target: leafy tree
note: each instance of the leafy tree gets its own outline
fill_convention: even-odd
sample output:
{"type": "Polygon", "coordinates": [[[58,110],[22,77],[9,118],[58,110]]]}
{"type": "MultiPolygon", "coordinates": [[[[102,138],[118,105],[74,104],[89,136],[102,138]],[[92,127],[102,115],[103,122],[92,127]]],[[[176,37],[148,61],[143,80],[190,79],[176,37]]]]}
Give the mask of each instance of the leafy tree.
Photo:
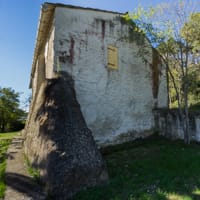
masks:
{"type": "Polygon", "coordinates": [[[198,54],[199,56],[200,52],[200,23],[199,25],[200,19],[200,12],[195,12],[197,13],[193,13],[189,16],[189,20],[186,22],[181,30],[182,37],[185,38],[192,49],[194,55],[198,54]]]}
{"type": "Polygon", "coordinates": [[[25,121],[26,115],[25,111],[24,111],[21,109],[20,108],[19,94],[20,93],[16,92],[10,88],[0,88],[0,132],[15,131],[22,129],[25,121]]]}
{"type": "MultiPolygon", "coordinates": [[[[200,45],[199,34],[195,35],[198,31],[200,34],[199,13],[196,13],[192,10],[187,11],[187,8],[192,8],[191,5],[188,5],[188,1],[179,1],[179,3],[174,5],[166,4],[159,5],[158,7],[145,10],[141,7],[133,13],[129,13],[128,17],[134,20],[137,25],[146,35],[149,41],[153,47],[157,49],[165,65],[169,75],[170,85],[169,85],[171,90],[173,87],[173,95],[178,104],[179,112],[180,119],[184,133],[185,143],[190,143],[189,130],[189,120],[188,105],[189,107],[188,99],[188,95],[192,87],[193,77],[197,77],[195,73],[195,70],[191,70],[191,66],[199,64],[199,47],[200,45]]],[[[145,56],[146,52],[144,54],[143,51],[144,47],[141,47],[140,55],[145,56]]]]}
{"type": "Polygon", "coordinates": [[[193,13],[189,16],[189,20],[186,22],[181,30],[181,34],[183,38],[187,41],[190,51],[189,58],[190,64],[188,77],[189,91],[189,99],[191,104],[194,103],[198,103],[199,99],[200,89],[200,70],[199,72],[200,64],[200,22],[199,24],[200,18],[200,12],[195,12],[197,13],[193,13]]]}

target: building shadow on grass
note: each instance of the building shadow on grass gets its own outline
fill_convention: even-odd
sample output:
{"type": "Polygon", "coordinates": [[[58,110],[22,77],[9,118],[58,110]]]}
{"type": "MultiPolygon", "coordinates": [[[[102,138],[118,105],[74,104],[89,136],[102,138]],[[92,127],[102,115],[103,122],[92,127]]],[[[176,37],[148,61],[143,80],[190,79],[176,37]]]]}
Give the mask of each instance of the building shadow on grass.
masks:
{"type": "Polygon", "coordinates": [[[26,196],[32,199],[33,200],[45,200],[46,198],[46,196],[42,189],[42,186],[36,183],[34,179],[27,176],[22,175],[15,173],[6,173],[5,176],[6,184],[9,188],[10,187],[17,192],[22,193],[22,195],[26,196]]]}

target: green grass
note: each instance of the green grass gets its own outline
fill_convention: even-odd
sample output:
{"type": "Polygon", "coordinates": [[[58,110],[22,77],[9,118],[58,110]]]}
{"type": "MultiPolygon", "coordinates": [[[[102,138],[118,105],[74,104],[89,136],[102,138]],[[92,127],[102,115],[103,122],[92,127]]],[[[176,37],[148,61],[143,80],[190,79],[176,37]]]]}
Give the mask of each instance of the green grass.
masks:
{"type": "Polygon", "coordinates": [[[0,198],[3,198],[6,187],[5,182],[5,176],[6,160],[6,152],[9,145],[11,141],[12,137],[13,137],[19,133],[15,132],[12,132],[14,133],[0,133],[0,198]]]}
{"type": "Polygon", "coordinates": [[[190,111],[199,111],[200,109],[200,103],[196,103],[198,104],[191,105],[189,108],[190,111]]]}
{"type": "Polygon", "coordinates": [[[75,200],[195,200],[200,199],[200,145],[194,144],[187,146],[179,141],[174,142],[161,138],[153,137],[146,140],[119,146],[109,149],[105,149],[103,152],[106,160],[110,178],[110,182],[108,185],[89,189],[76,195],[75,200]]]}
{"type": "Polygon", "coordinates": [[[18,135],[20,133],[18,132],[10,132],[8,133],[0,133],[0,140],[3,139],[12,139],[13,137],[18,135]]]}
{"type": "Polygon", "coordinates": [[[31,165],[31,164],[27,156],[24,154],[24,158],[26,165],[27,171],[32,178],[33,176],[34,181],[38,184],[40,185],[44,185],[44,184],[41,180],[40,173],[39,169],[37,169],[32,166],[31,165]]]}

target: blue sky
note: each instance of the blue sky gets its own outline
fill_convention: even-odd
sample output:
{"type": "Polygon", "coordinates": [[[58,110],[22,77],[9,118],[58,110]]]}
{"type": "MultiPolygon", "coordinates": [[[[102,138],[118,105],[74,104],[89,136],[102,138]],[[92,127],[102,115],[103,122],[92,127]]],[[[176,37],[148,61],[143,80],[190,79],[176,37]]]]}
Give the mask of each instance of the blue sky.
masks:
{"type": "MultiPolygon", "coordinates": [[[[46,1],[40,0],[0,0],[0,87],[12,87],[15,91],[23,93],[21,98],[24,99],[32,92],[28,89],[32,62],[33,54],[36,37],[40,8],[41,4],[46,1]]],[[[171,0],[151,0],[98,0],[58,0],[56,1],[50,0],[47,2],[70,4],[79,6],[103,9],[108,10],[121,12],[132,11],[138,6],[139,2],[143,7],[154,6],[162,2],[174,2],[171,0]]],[[[196,2],[199,0],[194,0],[192,1],[196,2]]]]}

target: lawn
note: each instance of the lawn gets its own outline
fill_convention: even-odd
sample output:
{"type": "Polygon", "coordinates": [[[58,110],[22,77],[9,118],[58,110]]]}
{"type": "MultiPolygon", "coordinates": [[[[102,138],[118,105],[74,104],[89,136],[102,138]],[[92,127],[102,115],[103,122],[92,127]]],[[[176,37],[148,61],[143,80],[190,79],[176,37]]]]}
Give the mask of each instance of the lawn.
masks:
{"type": "Polygon", "coordinates": [[[6,186],[5,185],[5,176],[6,160],[6,152],[9,145],[11,141],[12,137],[13,137],[19,133],[15,132],[12,132],[14,133],[0,133],[0,198],[3,198],[6,186]]]}
{"type": "Polygon", "coordinates": [[[96,187],[79,193],[73,200],[195,200],[200,199],[200,144],[192,144],[188,146],[184,145],[181,141],[170,141],[164,138],[152,137],[143,141],[138,141],[109,149],[110,148],[103,150],[104,156],[106,160],[110,178],[110,183],[106,186],[96,187]]]}
{"type": "Polygon", "coordinates": [[[5,139],[11,139],[18,134],[20,133],[18,132],[11,132],[7,133],[0,133],[0,140],[5,139]]]}

